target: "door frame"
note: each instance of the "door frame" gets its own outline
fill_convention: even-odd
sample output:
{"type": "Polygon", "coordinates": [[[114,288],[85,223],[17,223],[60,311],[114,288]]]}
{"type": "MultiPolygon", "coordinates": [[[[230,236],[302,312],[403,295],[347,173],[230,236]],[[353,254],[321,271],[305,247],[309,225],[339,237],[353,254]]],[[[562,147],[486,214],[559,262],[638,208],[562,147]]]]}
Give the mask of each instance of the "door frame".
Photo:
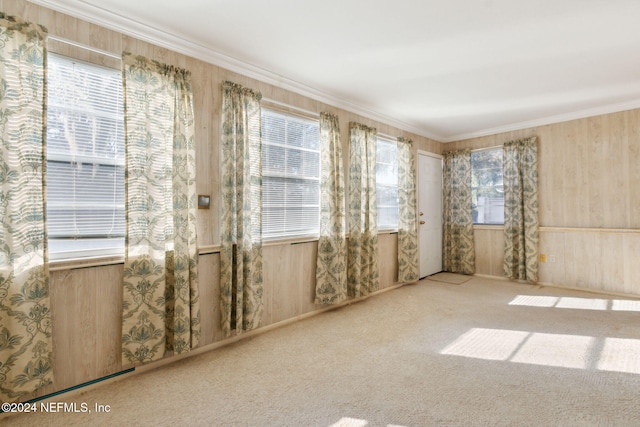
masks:
{"type": "MultiPolygon", "coordinates": [[[[416,212],[418,215],[420,202],[419,198],[420,192],[420,179],[419,181],[420,171],[419,167],[420,163],[419,156],[423,155],[443,161],[444,157],[443,155],[434,153],[420,149],[417,150],[416,165],[416,203],[417,207],[416,212]]],[[[418,236],[420,236],[420,216],[416,215],[416,224],[418,231],[418,236]]],[[[444,194],[441,192],[441,202],[443,203],[444,194]]],[[[419,256],[421,256],[421,246],[419,243],[419,256]]],[[[441,211],[441,219],[445,213],[442,212],[441,211]]],[[[443,184],[443,178],[442,181],[443,184]]]]}

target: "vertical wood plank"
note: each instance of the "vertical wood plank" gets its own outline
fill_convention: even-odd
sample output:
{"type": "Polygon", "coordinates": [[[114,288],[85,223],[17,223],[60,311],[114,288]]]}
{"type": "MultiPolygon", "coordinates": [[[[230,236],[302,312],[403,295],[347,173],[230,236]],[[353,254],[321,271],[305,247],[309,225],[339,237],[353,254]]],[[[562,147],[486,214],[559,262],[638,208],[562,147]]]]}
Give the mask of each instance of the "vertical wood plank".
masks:
{"type": "MultiPolygon", "coordinates": [[[[555,149],[555,145],[564,138],[564,126],[545,126],[543,135],[539,135],[539,143],[540,152],[538,164],[539,170],[539,194],[550,195],[550,197],[539,197],[539,218],[541,223],[553,225],[554,224],[562,224],[564,215],[563,210],[557,208],[563,205],[566,196],[565,187],[565,182],[562,178],[566,165],[565,157],[563,151],[555,149]]],[[[561,145],[565,142],[559,142],[561,145]]]]}
{"type": "Polygon", "coordinates": [[[314,304],[315,299],[316,275],[317,246],[317,242],[310,242],[303,245],[304,255],[301,265],[303,269],[301,279],[302,292],[300,294],[300,314],[309,313],[324,306],[314,304]]]}
{"type": "Polygon", "coordinates": [[[498,277],[504,277],[504,270],[503,266],[504,256],[504,228],[495,228],[490,231],[491,244],[490,255],[491,253],[490,266],[491,275],[498,277]]]}
{"type": "Polygon", "coordinates": [[[592,286],[597,287],[601,282],[602,290],[614,292],[621,292],[624,287],[624,258],[623,235],[615,233],[597,233],[598,239],[598,243],[601,249],[601,258],[591,260],[602,268],[601,278],[599,282],[594,282],[592,286]]]}
{"type": "Polygon", "coordinates": [[[640,268],[638,268],[638,260],[640,260],[640,233],[635,234],[625,234],[623,237],[623,246],[624,278],[623,285],[619,292],[640,295],[640,268]]]}
{"type": "Polygon", "coordinates": [[[604,200],[607,188],[608,175],[604,175],[604,163],[602,160],[605,153],[605,143],[603,140],[603,125],[606,126],[606,119],[602,116],[592,117],[587,119],[588,127],[587,133],[589,145],[591,149],[588,155],[588,160],[586,166],[588,170],[588,179],[585,184],[589,186],[590,190],[589,202],[590,226],[599,228],[605,226],[604,209],[604,200]]]}
{"type": "Polygon", "coordinates": [[[557,151],[561,152],[564,160],[561,174],[553,177],[554,185],[562,186],[564,190],[561,203],[551,207],[561,212],[561,220],[553,223],[540,222],[549,226],[556,225],[561,226],[570,222],[572,218],[578,218],[581,201],[581,187],[578,182],[578,170],[582,167],[576,152],[576,148],[578,144],[577,137],[577,121],[570,121],[558,125],[562,130],[561,136],[559,140],[546,141],[547,146],[551,152],[551,156],[553,156],[553,151],[557,151]]]}
{"type": "Polygon", "coordinates": [[[198,269],[199,277],[200,302],[201,322],[201,340],[200,347],[213,343],[223,338],[220,322],[220,300],[219,279],[220,271],[219,260],[220,256],[217,254],[211,254],[201,255],[199,259],[198,269]]]}
{"type": "Polygon", "coordinates": [[[87,284],[94,294],[95,314],[95,326],[93,333],[96,338],[95,353],[95,369],[94,373],[96,377],[101,377],[122,371],[121,352],[123,284],[123,265],[113,265],[90,269],[95,271],[96,282],[87,284]]]}
{"type": "Polygon", "coordinates": [[[378,252],[378,258],[380,285],[380,289],[383,289],[392,286],[397,283],[397,233],[391,234],[386,233],[378,235],[378,241],[379,245],[378,252]]]}
{"type": "Polygon", "coordinates": [[[627,179],[628,185],[629,227],[635,229],[640,228],[640,185],[636,184],[640,182],[640,153],[640,108],[627,112],[628,117],[626,133],[627,135],[627,150],[628,154],[626,160],[627,179]]]}
{"type": "Polygon", "coordinates": [[[573,222],[569,220],[562,225],[566,226],[583,227],[588,227],[591,225],[590,204],[592,188],[589,184],[590,156],[590,143],[587,119],[582,119],[578,121],[578,135],[576,147],[573,149],[577,151],[577,159],[578,165],[576,178],[576,186],[578,189],[578,199],[579,203],[572,211],[575,216],[573,222]]]}
{"type": "Polygon", "coordinates": [[[490,230],[480,229],[474,229],[475,255],[475,260],[476,274],[492,275],[491,264],[491,257],[490,248],[492,247],[491,242],[490,230]]]}
{"type": "Polygon", "coordinates": [[[264,247],[264,267],[265,289],[265,311],[262,324],[263,326],[296,316],[295,315],[295,305],[291,303],[298,300],[296,293],[299,286],[297,270],[294,263],[289,264],[289,260],[295,255],[291,248],[297,247],[289,244],[264,247]]]}

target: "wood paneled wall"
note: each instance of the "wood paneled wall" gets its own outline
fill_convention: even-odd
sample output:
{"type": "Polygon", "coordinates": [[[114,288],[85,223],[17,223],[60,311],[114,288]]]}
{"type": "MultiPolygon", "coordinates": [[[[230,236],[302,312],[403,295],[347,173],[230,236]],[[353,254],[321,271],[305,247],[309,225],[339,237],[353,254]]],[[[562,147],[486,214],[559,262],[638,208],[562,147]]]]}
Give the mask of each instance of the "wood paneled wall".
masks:
{"type": "MultiPolygon", "coordinates": [[[[197,160],[197,193],[211,195],[211,210],[198,210],[197,222],[198,241],[200,248],[209,248],[215,252],[201,255],[199,269],[202,333],[201,347],[224,340],[219,323],[219,255],[214,251],[219,242],[219,146],[221,95],[221,81],[230,80],[260,91],[265,98],[313,112],[329,111],[339,116],[346,171],[348,162],[349,121],[356,121],[377,128],[380,133],[409,137],[414,140],[414,148],[441,154],[441,143],[369,119],[209,64],[22,0],[0,0],[0,11],[46,26],[51,35],[118,55],[125,51],[191,70],[194,96],[197,160]]],[[[33,396],[40,396],[118,372],[122,369],[120,357],[122,289],[122,264],[52,271],[51,278],[55,383],[33,396]]],[[[285,243],[264,246],[265,309],[262,327],[322,309],[313,303],[317,241],[295,244],[285,243]]],[[[397,234],[381,234],[379,238],[381,288],[395,285],[397,234]]],[[[52,42],[50,47],[60,53],[113,67],[113,59],[59,42],[52,42]]]]}
{"type": "MultiPolygon", "coordinates": [[[[539,200],[541,233],[540,252],[547,255],[547,261],[540,264],[540,282],[544,283],[602,291],[640,295],[640,193],[640,109],[626,111],[450,143],[444,146],[444,151],[462,148],[482,148],[501,145],[505,142],[536,135],[539,139],[539,200]]],[[[502,228],[475,230],[477,262],[477,273],[502,276],[502,228]]]]}

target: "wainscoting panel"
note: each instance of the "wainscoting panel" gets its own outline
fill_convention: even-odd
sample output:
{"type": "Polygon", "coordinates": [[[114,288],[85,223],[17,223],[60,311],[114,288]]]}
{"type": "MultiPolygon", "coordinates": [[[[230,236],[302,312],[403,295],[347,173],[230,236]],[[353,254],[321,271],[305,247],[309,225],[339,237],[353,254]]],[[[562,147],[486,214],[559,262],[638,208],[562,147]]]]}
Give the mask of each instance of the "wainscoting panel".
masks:
{"type": "Polygon", "coordinates": [[[52,320],[54,384],[40,390],[29,397],[41,396],[115,373],[122,370],[120,355],[121,339],[122,285],[123,265],[110,265],[101,267],[92,267],[50,272],[50,289],[52,320]]]}
{"type": "Polygon", "coordinates": [[[219,284],[220,268],[220,258],[219,253],[211,253],[213,254],[200,255],[198,268],[199,278],[201,320],[201,338],[200,347],[208,345],[223,339],[224,337],[220,324],[220,306],[219,302],[220,290],[219,284]]]}
{"type": "Polygon", "coordinates": [[[392,286],[397,283],[397,233],[387,233],[378,235],[379,253],[380,289],[392,286]]]}
{"type": "Polygon", "coordinates": [[[640,295],[640,269],[637,264],[640,257],[640,231],[595,229],[559,229],[555,231],[544,229],[541,233],[541,253],[546,254],[546,262],[540,264],[540,282],[614,293],[640,295]]]}
{"type": "MultiPolygon", "coordinates": [[[[640,295],[640,269],[637,264],[640,259],[640,230],[613,229],[540,227],[540,254],[545,254],[546,262],[539,261],[539,283],[598,291],[634,295],[640,295]]],[[[503,277],[502,267],[503,255],[502,229],[479,228],[475,230],[476,258],[476,274],[503,277]]]]}
{"type": "Polygon", "coordinates": [[[474,235],[476,251],[476,274],[503,277],[504,241],[504,233],[502,227],[481,227],[474,227],[474,235]]]}

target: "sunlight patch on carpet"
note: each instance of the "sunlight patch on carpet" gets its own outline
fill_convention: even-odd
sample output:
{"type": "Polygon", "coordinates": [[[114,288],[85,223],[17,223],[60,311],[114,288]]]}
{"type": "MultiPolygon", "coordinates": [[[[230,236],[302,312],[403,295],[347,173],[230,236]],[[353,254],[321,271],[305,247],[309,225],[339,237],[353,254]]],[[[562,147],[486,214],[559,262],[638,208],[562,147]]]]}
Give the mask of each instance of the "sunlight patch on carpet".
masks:
{"type": "MultiPolygon", "coordinates": [[[[358,419],[357,418],[343,417],[337,422],[328,427],[363,427],[368,425],[370,423],[366,420],[358,419]]],[[[391,424],[387,424],[387,427],[407,427],[401,425],[391,424]]]]}
{"type": "Polygon", "coordinates": [[[634,339],[610,338],[606,338],[604,344],[599,362],[597,368],[600,370],[622,372],[640,374],[640,363],[638,363],[640,352],[640,340],[634,339]]]}
{"type": "Polygon", "coordinates": [[[640,352],[640,340],[560,334],[553,334],[511,330],[472,328],[440,352],[440,354],[480,359],[566,368],[597,370],[640,374],[640,360],[637,356],[640,352]]]}
{"type": "Polygon", "coordinates": [[[330,427],[363,427],[368,425],[368,421],[360,419],[345,417],[343,417],[337,422],[329,426],[330,427]]]}
{"type": "Polygon", "coordinates": [[[606,311],[623,311],[640,312],[640,301],[636,300],[616,300],[592,298],[562,297],[525,295],[519,295],[511,301],[509,305],[536,307],[555,308],[577,309],[606,311]]]}

